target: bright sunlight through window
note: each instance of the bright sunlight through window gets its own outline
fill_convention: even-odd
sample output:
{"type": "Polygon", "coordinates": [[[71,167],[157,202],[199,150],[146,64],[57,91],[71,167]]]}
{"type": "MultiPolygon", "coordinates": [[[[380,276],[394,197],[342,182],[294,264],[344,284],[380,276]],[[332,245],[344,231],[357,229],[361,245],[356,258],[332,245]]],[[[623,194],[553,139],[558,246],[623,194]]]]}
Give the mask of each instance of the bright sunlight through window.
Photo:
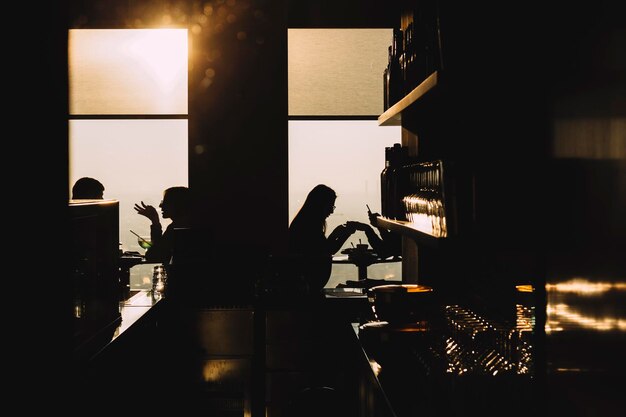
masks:
{"type": "Polygon", "coordinates": [[[70,105],[70,114],[187,114],[187,58],[188,54],[187,29],[127,29],[123,30],[91,29],[81,29],[69,31],[70,105]]]}
{"type": "MultiPolygon", "coordinates": [[[[291,221],[303,203],[308,193],[316,184],[323,183],[334,189],[338,195],[335,212],[327,219],[328,231],[340,224],[352,220],[368,223],[366,203],[374,212],[380,212],[380,175],[385,163],[385,148],[401,141],[401,130],[399,126],[382,127],[377,124],[377,117],[383,110],[383,72],[387,64],[387,49],[392,39],[392,29],[288,29],[288,42],[289,146],[289,220],[291,221]]],[[[401,280],[401,262],[370,265],[367,272],[369,278],[393,280],[401,280]]],[[[358,271],[355,265],[334,264],[327,287],[334,287],[341,282],[358,279],[358,271]]],[[[363,232],[357,232],[345,243],[344,248],[359,243],[360,238],[365,244],[368,240],[363,232]]]]}

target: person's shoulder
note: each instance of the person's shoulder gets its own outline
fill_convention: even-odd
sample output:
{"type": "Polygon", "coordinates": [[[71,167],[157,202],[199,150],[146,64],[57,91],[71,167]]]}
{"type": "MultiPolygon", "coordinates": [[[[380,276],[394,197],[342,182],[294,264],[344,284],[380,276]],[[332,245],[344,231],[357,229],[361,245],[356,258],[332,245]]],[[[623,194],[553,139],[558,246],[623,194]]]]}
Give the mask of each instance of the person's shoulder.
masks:
{"type": "Polygon", "coordinates": [[[176,227],[173,223],[171,223],[165,228],[164,233],[164,234],[168,233],[169,234],[173,233],[173,232],[176,227]]]}

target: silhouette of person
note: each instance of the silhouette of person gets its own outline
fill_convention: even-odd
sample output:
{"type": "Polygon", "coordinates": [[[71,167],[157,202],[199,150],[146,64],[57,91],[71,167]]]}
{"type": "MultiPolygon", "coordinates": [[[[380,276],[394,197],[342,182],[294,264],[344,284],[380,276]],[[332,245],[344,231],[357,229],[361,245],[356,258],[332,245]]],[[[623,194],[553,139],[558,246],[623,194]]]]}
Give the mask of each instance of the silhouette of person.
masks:
{"type": "Polygon", "coordinates": [[[346,224],[338,226],[326,237],[326,218],[334,212],[337,195],[334,190],[323,184],[319,184],[310,191],[304,203],[292,221],[289,227],[288,244],[288,254],[297,256],[300,261],[300,267],[298,271],[305,281],[308,287],[308,292],[312,294],[319,293],[324,287],[330,278],[332,267],[332,257],[342,246],[351,234],[356,231],[355,224],[346,224]]]}
{"type": "Polygon", "coordinates": [[[379,213],[373,213],[368,210],[368,217],[371,225],[376,227],[380,236],[378,236],[372,227],[364,223],[352,221],[347,222],[348,225],[353,227],[356,229],[364,232],[372,248],[380,258],[387,258],[391,256],[400,256],[402,252],[402,247],[401,236],[393,233],[386,229],[378,227],[376,220],[380,215],[379,213]]]}
{"type": "Polygon", "coordinates": [[[376,254],[381,258],[386,258],[391,255],[388,254],[388,250],[382,238],[377,235],[373,228],[369,225],[361,222],[355,221],[349,221],[345,224],[352,227],[356,230],[363,231],[365,234],[369,243],[376,254]]]}
{"type": "Polygon", "coordinates": [[[179,186],[167,188],[164,192],[163,198],[159,206],[162,212],[162,217],[165,219],[170,218],[171,222],[163,232],[158,213],[154,206],[147,205],[143,202],[134,205],[134,209],[141,215],[146,217],[151,221],[150,232],[152,246],[146,250],[145,256],[146,262],[158,262],[168,266],[174,250],[175,229],[190,227],[190,222],[191,200],[190,191],[187,187],[179,186]]]}
{"type": "Polygon", "coordinates": [[[103,195],[105,188],[101,182],[93,178],[89,177],[82,177],[76,181],[72,188],[72,199],[103,199],[103,195]]]}

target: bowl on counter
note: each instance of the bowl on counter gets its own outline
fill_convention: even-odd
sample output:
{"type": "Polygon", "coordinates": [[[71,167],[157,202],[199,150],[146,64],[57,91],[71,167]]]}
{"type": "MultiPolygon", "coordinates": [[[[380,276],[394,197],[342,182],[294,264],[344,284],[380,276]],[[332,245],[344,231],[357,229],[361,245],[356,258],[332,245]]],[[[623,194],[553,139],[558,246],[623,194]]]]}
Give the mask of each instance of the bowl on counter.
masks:
{"type": "Polygon", "coordinates": [[[438,304],[432,287],[423,285],[413,284],[391,284],[375,286],[368,289],[368,302],[376,319],[380,321],[384,321],[395,324],[400,323],[416,323],[424,321],[430,321],[435,318],[435,315],[438,309],[438,304]]]}

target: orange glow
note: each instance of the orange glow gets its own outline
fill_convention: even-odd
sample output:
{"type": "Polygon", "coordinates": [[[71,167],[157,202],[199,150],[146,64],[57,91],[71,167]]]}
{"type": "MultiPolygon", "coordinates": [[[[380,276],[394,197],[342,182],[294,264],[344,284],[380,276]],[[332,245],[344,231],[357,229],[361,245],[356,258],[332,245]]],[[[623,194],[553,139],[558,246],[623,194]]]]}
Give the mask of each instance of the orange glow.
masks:
{"type": "Polygon", "coordinates": [[[407,284],[406,288],[409,293],[427,292],[431,292],[434,290],[430,287],[418,285],[416,286],[408,286],[407,284]]]}
{"type": "Polygon", "coordinates": [[[534,289],[532,285],[517,285],[516,288],[519,292],[534,292],[534,289]]]}

